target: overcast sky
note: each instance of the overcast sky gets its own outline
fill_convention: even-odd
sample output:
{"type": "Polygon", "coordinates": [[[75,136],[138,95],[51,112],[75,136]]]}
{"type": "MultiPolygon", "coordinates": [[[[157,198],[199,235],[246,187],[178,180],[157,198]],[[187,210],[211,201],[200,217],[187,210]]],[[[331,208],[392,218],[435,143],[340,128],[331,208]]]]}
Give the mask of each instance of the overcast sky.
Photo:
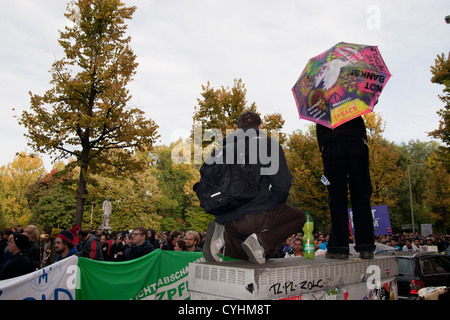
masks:
{"type": "MultiPolygon", "coordinates": [[[[442,93],[443,86],[431,83],[430,67],[438,54],[450,52],[450,25],[445,23],[444,17],[450,14],[450,2],[446,0],[347,1],[275,0],[125,0],[126,6],[134,5],[138,7],[129,25],[128,34],[132,37],[131,46],[136,54],[139,65],[134,80],[129,86],[132,106],[140,108],[159,125],[160,144],[168,144],[190,130],[194,108],[202,90],[201,86],[209,81],[214,88],[232,87],[234,79],[242,79],[247,89],[247,101],[255,103],[262,114],[281,113],[286,121],[283,132],[290,133],[297,129],[304,129],[308,122],[299,118],[291,89],[310,58],[324,51],[340,41],[378,46],[392,76],[382,93],[376,108],[387,122],[384,135],[387,140],[399,143],[417,139],[430,142],[427,132],[437,129],[439,118],[435,112],[444,106],[437,96],[442,93]]],[[[0,28],[0,167],[12,161],[16,152],[32,151],[23,135],[25,131],[14,117],[29,107],[29,91],[39,95],[49,89],[50,67],[55,60],[64,57],[58,43],[59,33],[68,23],[65,15],[67,0],[0,0],[1,13],[0,28]]],[[[48,158],[44,157],[47,169],[51,168],[48,158]]]]}

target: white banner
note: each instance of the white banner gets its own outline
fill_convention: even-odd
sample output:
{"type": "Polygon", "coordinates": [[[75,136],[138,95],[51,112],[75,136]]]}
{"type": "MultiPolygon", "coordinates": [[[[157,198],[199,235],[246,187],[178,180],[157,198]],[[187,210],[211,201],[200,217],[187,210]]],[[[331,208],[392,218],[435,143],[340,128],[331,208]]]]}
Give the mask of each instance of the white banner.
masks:
{"type": "Polygon", "coordinates": [[[78,257],[74,256],[70,257],[39,270],[19,277],[0,281],[0,300],[75,300],[75,290],[77,282],[78,266],[78,257]]]}

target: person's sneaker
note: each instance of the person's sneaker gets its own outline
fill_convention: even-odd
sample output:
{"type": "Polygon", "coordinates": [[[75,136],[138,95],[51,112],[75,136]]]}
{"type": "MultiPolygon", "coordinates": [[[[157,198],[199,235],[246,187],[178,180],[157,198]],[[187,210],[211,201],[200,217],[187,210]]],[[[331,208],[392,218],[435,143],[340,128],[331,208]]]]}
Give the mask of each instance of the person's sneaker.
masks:
{"type": "Polygon", "coordinates": [[[344,260],[349,258],[349,256],[348,254],[332,253],[331,253],[327,251],[325,255],[325,258],[332,259],[340,259],[344,260]]]}
{"type": "Polygon", "coordinates": [[[263,264],[266,262],[265,255],[265,251],[261,244],[259,242],[256,233],[252,233],[241,245],[242,247],[248,256],[249,260],[250,261],[257,264],[263,264]]]}
{"type": "Polygon", "coordinates": [[[203,248],[203,255],[208,262],[218,262],[223,260],[217,255],[224,246],[225,245],[224,232],[225,229],[224,226],[212,220],[208,225],[206,232],[206,237],[205,242],[203,248]]]}
{"type": "Polygon", "coordinates": [[[360,251],[359,258],[364,259],[373,259],[374,257],[374,255],[372,251],[362,251],[361,253],[360,251]]]}

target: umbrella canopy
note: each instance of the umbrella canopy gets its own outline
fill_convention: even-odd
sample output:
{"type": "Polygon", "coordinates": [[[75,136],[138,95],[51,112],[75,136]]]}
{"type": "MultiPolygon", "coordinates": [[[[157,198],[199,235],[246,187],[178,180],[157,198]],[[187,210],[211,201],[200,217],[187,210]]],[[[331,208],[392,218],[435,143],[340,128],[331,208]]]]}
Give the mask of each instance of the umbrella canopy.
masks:
{"type": "Polygon", "coordinates": [[[297,106],[300,118],[315,122],[333,129],[344,123],[373,110],[383,89],[391,75],[376,46],[371,46],[341,42],[316,57],[311,58],[292,89],[297,106]]]}

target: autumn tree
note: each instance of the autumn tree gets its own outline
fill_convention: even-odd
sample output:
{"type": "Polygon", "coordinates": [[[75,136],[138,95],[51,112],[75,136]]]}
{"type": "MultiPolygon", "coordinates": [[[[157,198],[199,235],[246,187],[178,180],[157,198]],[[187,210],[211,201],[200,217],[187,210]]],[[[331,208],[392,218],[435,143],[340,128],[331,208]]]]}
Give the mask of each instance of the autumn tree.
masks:
{"type": "Polygon", "coordinates": [[[440,157],[444,163],[447,171],[450,172],[450,55],[446,58],[444,54],[436,56],[435,65],[431,67],[432,76],[431,81],[438,84],[444,85],[443,95],[439,95],[439,99],[444,103],[444,107],[440,109],[437,113],[440,117],[439,128],[429,133],[429,135],[440,140],[445,144],[441,148],[440,157]]]}
{"type": "Polygon", "coordinates": [[[316,225],[316,230],[328,231],[328,225],[330,222],[330,213],[327,200],[328,196],[326,186],[320,181],[323,174],[323,167],[322,160],[315,133],[315,126],[310,126],[307,132],[296,131],[289,136],[286,145],[286,158],[288,166],[293,176],[292,186],[290,190],[290,196],[288,199],[289,203],[305,211],[310,211],[315,219],[316,225]]]}
{"type": "Polygon", "coordinates": [[[429,173],[427,181],[429,188],[426,193],[427,202],[431,208],[432,213],[431,216],[441,227],[443,232],[447,234],[450,217],[450,174],[446,169],[436,153],[433,153],[428,159],[427,166],[429,173]]]}
{"type": "Polygon", "coordinates": [[[247,89],[241,79],[234,79],[234,85],[231,89],[223,86],[219,89],[212,87],[208,81],[206,85],[202,85],[203,92],[201,94],[202,98],[197,99],[198,105],[194,107],[194,117],[193,115],[194,124],[200,122],[202,126],[202,133],[207,130],[216,129],[220,130],[223,137],[225,137],[227,129],[237,130],[237,120],[239,116],[244,110],[248,109],[256,112],[256,105],[254,102],[248,105],[246,98],[247,89]]]}
{"type": "Polygon", "coordinates": [[[200,173],[193,164],[184,168],[190,172],[190,179],[186,180],[184,185],[183,192],[186,200],[185,217],[185,221],[188,229],[196,230],[198,232],[206,230],[209,223],[215,219],[214,215],[208,214],[204,211],[204,209],[200,206],[200,202],[196,194],[193,189],[194,184],[200,180],[200,173]]]}
{"type": "MultiPolygon", "coordinates": [[[[18,121],[28,130],[26,134],[30,145],[35,151],[49,154],[61,159],[72,157],[76,160],[74,164],[80,167],[80,171],[77,194],[75,223],[81,225],[87,191],[87,179],[89,170],[95,171],[104,164],[112,166],[123,172],[138,168],[144,164],[132,155],[137,150],[151,147],[157,137],[157,126],[151,119],[147,119],[140,109],[127,106],[131,96],[125,86],[133,79],[137,65],[136,57],[129,45],[131,38],[125,34],[127,27],[125,20],[131,19],[136,7],[126,7],[120,0],[79,0],[75,2],[76,18],[75,27],[66,27],[60,34],[59,43],[64,51],[65,57],[54,62],[51,69],[52,79],[49,83],[53,86],[42,95],[30,93],[31,101],[30,111],[24,111],[18,121]],[[123,150],[119,157],[110,157],[110,150],[123,150]]],[[[74,19],[74,10],[65,14],[66,18],[74,19]]]]}
{"type": "MultiPolygon", "coordinates": [[[[242,79],[234,79],[234,86],[231,88],[222,86],[220,89],[216,89],[208,83],[202,86],[201,98],[197,99],[198,105],[194,107],[193,124],[193,134],[194,142],[198,145],[206,146],[214,142],[221,142],[214,140],[218,138],[215,133],[220,132],[221,137],[224,137],[231,132],[237,129],[237,121],[239,117],[244,111],[249,110],[253,111],[261,115],[257,110],[256,102],[248,103],[246,97],[247,90],[242,79]]],[[[280,113],[268,114],[262,117],[262,128],[268,131],[268,135],[273,130],[280,131],[285,123],[280,113]]],[[[281,134],[281,143],[284,142],[285,136],[281,134]]]]}
{"type": "Polygon", "coordinates": [[[379,113],[374,112],[363,115],[365,122],[368,141],[369,153],[369,166],[373,192],[371,199],[372,206],[385,205],[392,207],[397,203],[397,194],[393,192],[393,188],[398,185],[405,174],[399,164],[400,155],[397,151],[394,143],[387,141],[383,136],[386,122],[379,113]]]}
{"type": "Polygon", "coordinates": [[[263,120],[262,127],[265,130],[269,133],[273,131],[278,133],[278,137],[277,135],[278,142],[283,146],[286,141],[286,134],[280,131],[283,129],[283,128],[285,121],[283,118],[281,113],[272,113],[274,114],[269,114],[264,116],[263,120]]]}
{"type": "Polygon", "coordinates": [[[17,153],[12,162],[5,166],[0,167],[0,213],[1,219],[5,225],[27,224],[32,215],[28,204],[28,200],[26,195],[29,188],[33,183],[44,176],[45,172],[42,159],[37,154],[28,154],[24,152],[17,153]]]}
{"type": "MultiPolygon", "coordinates": [[[[185,218],[186,210],[192,203],[190,196],[185,189],[187,184],[192,181],[194,177],[199,176],[193,163],[174,163],[173,158],[172,149],[182,141],[178,141],[167,146],[158,146],[153,149],[151,153],[152,162],[151,171],[154,176],[158,179],[158,185],[161,191],[161,198],[156,202],[157,212],[162,218],[161,223],[161,227],[166,230],[182,229],[186,227],[186,223],[185,218]]],[[[194,184],[194,182],[190,185],[191,189],[194,184]]]]}

